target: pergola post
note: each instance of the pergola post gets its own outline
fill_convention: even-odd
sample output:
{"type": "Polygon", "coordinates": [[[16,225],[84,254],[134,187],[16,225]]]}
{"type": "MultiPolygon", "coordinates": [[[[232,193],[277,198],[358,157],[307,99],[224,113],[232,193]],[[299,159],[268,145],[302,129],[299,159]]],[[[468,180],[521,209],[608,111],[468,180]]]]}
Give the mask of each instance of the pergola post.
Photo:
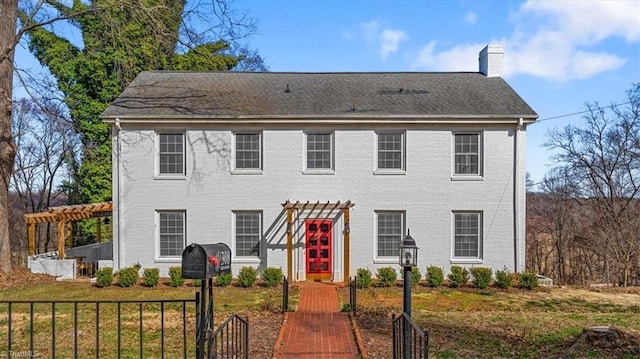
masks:
{"type": "Polygon", "coordinates": [[[101,243],[102,236],[101,233],[101,224],[102,222],[101,217],[96,217],[96,222],[97,226],[96,231],[96,239],[98,243],[101,243]]]}
{"type": "Polygon", "coordinates": [[[28,223],[28,254],[31,255],[35,255],[36,253],[35,239],[36,233],[36,228],[37,224],[35,223],[28,223]]]}
{"type": "Polygon", "coordinates": [[[291,281],[293,270],[292,266],[293,236],[293,208],[287,208],[287,279],[291,281]]]}
{"type": "Polygon", "coordinates": [[[344,233],[344,281],[346,284],[349,280],[350,270],[350,210],[347,206],[344,211],[344,223],[345,221],[344,228],[345,226],[344,233]]]}
{"type": "Polygon", "coordinates": [[[58,234],[58,258],[60,259],[64,259],[65,257],[65,233],[66,229],[65,222],[64,220],[59,220],[57,224],[58,234]]]}

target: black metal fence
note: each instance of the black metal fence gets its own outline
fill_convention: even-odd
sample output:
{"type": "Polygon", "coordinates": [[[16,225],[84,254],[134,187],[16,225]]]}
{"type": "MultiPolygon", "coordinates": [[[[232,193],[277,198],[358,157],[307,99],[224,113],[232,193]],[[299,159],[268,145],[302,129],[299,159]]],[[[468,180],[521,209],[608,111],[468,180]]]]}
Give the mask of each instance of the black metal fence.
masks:
{"type": "Polygon", "coordinates": [[[249,328],[248,319],[245,319],[233,313],[209,338],[209,353],[208,358],[227,359],[249,358],[249,328]]]}
{"type": "Polygon", "coordinates": [[[76,358],[101,357],[120,358],[125,357],[190,358],[194,357],[196,299],[179,299],[175,300],[157,300],[95,301],[89,300],[65,301],[0,301],[0,353],[9,357],[45,357],[76,358]]]}
{"type": "Polygon", "coordinates": [[[353,279],[350,278],[349,284],[350,302],[350,311],[354,314],[356,313],[357,299],[357,286],[356,277],[353,277],[353,279]]]}
{"type": "Polygon", "coordinates": [[[282,313],[287,312],[289,308],[288,304],[289,298],[289,282],[286,276],[283,279],[283,290],[282,309],[282,313]]]}
{"type": "Polygon", "coordinates": [[[392,341],[393,359],[428,358],[429,340],[429,333],[427,329],[422,330],[416,325],[406,313],[402,313],[400,316],[392,315],[392,341]]]}

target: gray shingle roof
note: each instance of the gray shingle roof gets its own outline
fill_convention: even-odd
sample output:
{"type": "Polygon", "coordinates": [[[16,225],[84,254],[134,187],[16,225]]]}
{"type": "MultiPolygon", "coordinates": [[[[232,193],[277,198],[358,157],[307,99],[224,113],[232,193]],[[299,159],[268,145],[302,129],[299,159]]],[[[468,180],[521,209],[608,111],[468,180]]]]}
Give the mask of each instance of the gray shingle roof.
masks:
{"type": "Polygon", "coordinates": [[[480,73],[281,73],[273,72],[253,73],[231,72],[177,72],[151,71],[141,73],[103,113],[102,118],[187,118],[263,116],[336,117],[362,116],[383,117],[406,116],[443,117],[460,117],[517,118],[534,119],[538,116],[525,101],[500,77],[487,77],[480,73]]]}

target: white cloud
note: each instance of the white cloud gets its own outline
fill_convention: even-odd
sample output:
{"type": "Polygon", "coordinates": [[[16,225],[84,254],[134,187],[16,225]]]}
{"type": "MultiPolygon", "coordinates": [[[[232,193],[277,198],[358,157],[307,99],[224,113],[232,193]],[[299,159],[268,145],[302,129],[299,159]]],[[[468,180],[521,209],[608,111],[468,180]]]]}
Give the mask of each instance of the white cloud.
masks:
{"type": "Polygon", "coordinates": [[[459,71],[478,71],[478,52],[487,44],[467,44],[456,46],[446,51],[438,53],[434,53],[436,41],[432,41],[422,48],[418,56],[411,65],[411,69],[418,70],[459,71]]]}
{"type": "MultiPolygon", "coordinates": [[[[629,43],[640,42],[640,2],[636,1],[526,1],[513,16],[515,27],[513,33],[501,39],[493,39],[489,42],[503,43],[505,50],[504,75],[525,74],[555,80],[564,81],[589,78],[603,72],[618,69],[626,63],[626,59],[604,48],[601,42],[613,38],[622,39],[629,43]]],[[[463,71],[478,71],[477,53],[487,44],[462,44],[436,53],[434,41],[423,47],[411,67],[418,70],[463,71]]]]}
{"type": "Polygon", "coordinates": [[[408,39],[407,35],[404,31],[397,29],[385,28],[380,21],[373,20],[368,22],[367,22],[360,25],[361,33],[367,45],[377,47],[382,60],[386,61],[389,55],[398,51],[400,43],[408,39]]]}
{"type": "Polygon", "coordinates": [[[398,51],[399,43],[407,39],[406,35],[402,30],[398,30],[384,29],[380,35],[380,39],[381,43],[380,50],[381,57],[383,61],[386,61],[390,53],[394,53],[398,51]]]}
{"type": "Polygon", "coordinates": [[[476,23],[477,19],[477,14],[473,12],[467,12],[465,15],[465,20],[467,23],[472,25],[476,23]]]}

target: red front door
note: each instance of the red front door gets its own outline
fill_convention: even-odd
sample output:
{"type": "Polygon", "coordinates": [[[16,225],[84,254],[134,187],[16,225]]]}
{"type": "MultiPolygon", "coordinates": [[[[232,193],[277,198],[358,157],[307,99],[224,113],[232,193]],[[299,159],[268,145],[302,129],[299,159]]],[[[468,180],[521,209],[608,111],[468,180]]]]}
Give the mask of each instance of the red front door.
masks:
{"type": "Polygon", "coordinates": [[[307,220],[306,223],[306,265],[307,277],[310,279],[319,279],[330,278],[332,266],[331,257],[332,259],[332,220],[307,220]]]}

